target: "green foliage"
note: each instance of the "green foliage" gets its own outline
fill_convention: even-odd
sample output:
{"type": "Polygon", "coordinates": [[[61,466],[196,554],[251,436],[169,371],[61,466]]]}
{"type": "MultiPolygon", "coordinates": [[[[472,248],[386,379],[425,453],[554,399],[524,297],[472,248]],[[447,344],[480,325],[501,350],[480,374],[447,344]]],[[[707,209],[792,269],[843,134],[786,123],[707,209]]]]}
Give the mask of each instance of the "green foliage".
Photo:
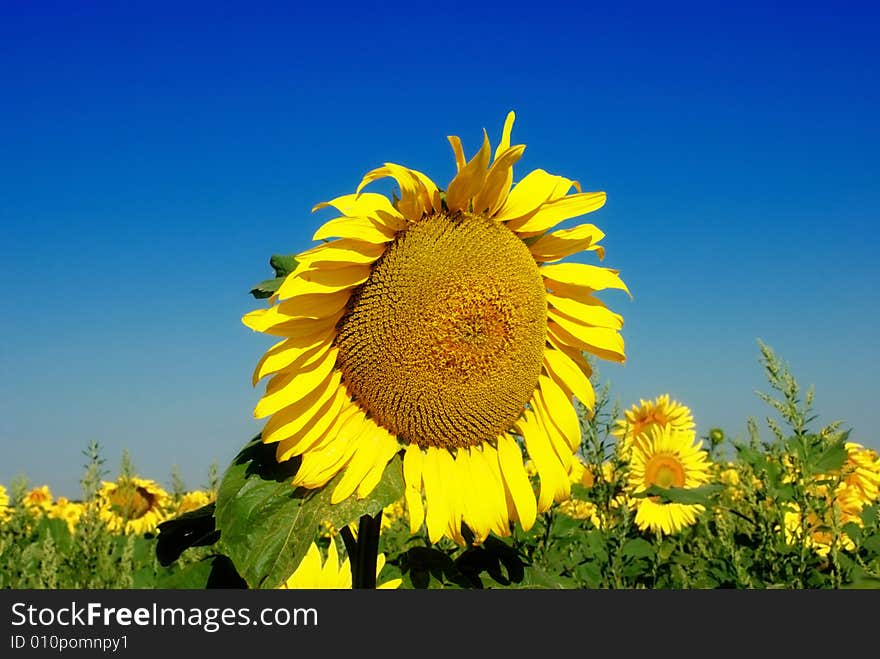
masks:
{"type": "Polygon", "coordinates": [[[275,588],[281,585],[293,572],[318,534],[320,525],[326,522],[339,530],[364,515],[374,516],[403,496],[402,460],[396,456],[387,466],[380,483],[366,498],[360,499],[353,495],[338,504],[331,504],[329,497],[343,474],[338,475],[321,489],[293,488],[291,483],[299,461],[275,462],[275,447],[263,444],[258,435],[245,447],[226,471],[219,488],[216,511],[217,526],[220,532],[220,551],[231,559],[237,570],[251,588],[275,588]]]}
{"type": "Polygon", "coordinates": [[[293,255],[273,255],[270,259],[270,265],[275,273],[274,278],[268,279],[261,282],[251,289],[250,294],[257,299],[263,299],[271,297],[283,282],[286,277],[296,268],[297,262],[293,255]]]}
{"type": "MultiPolygon", "coordinates": [[[[402,498],[404,487],[400,455],[391,460],[378,487],[367,497],[330,504],[331,494],[341,475],[315,491],[292,487],[299,461],[277,463],[272,448],[256,437],[245,446],[221,475],[212,464],[207,489],[218,492],[216,502],[161,523],[157,532],[134,537],[110,533],[94,507],[86,509],[72,533],[64,521],[30,511],[23,504],[28,482],[18,478],[10,487],[11,510],[0,524],[0,588],[274,588],[291,576],[313,540],[326,549],[328,528],[342,532],[347,552],[360,552],[349,526],[362,519],[384,520],[378,548],[388,560],[379,581],[401,577],[402,588],[421,589],[607,589],[632,588],[849,589],[880,588],[880,502],[867,503],[855,516],[832,496],[844,483],[849,433],[837,421],[817,428],[812,389],[803,394],[794,376],[767,345],[760,344],[762,366],[773,394],[758,393],[773,412],[765,421],[770,438],[764,438],[756,420],[749,418],[745,437],[733,437],[720,428],[711,428],[703,441],[713,465],[711,482],[697,488],[649,488],[643,494],[662,504],[697,506],[696,522],[669,536],[638,528],[627,483],[629,466],[612,433],[621,406],[610,404],[609,386],[594,382],[598,397],[592,413],[579,407],[582,441],[578,454],[592,478],[572,485],[573,501],[550,507],[528,531],[514,524],[509,537],[489,537],[478,545],[465,531],[466,545],[460,546],[446,539],[431,545],[423,529],[414,535],[405,516],[390,512],[402,498]]],[[[82,483],[83,501],[94,499],[106,471],[97,443],[87,448],[82,483]]],[[[135,472],[126,452],[120,470],[135,472]]],[[[277,261],[276,273],[296,265],[288,261],[277,261]]],[[[179,495],[185,488],[174,471],[172,480],[179,495]]]]}

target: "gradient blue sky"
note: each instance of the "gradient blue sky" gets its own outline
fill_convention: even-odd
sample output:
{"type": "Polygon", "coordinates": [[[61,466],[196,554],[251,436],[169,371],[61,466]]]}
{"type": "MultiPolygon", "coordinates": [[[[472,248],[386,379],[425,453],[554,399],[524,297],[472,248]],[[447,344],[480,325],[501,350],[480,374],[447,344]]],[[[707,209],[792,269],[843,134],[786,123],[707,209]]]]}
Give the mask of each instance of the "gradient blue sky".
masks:
{"type": "Polygon", "coordinates": [[[765,388],[756,339],[772,345],[804,385],[815,384],[819,423],[842,418],[856,441],[880,449],[873,421],[878,363],[877,321],[880,110],[878,14],[866,4],[674,3],[540,3],[526,8],[504,3],[344,7],[338,3],[184,3],[4,2],[0,14],[0,206],[4,322],[0,323],[0,484],[20,474],[65,496],[78,496],[84,447],[97,439],[114,471],[126,447],[140,473],[168,485],[173,464],[192,488],[205,482],[211,461],[222,468],[261,426],[250,414],[260,394],[249,384],[252,368],[271,340],[244,328],[239,318],[258,304],[247,294],[252,284],[269,276],[268,256],[303,250],[325,214],[309,214],[313,204],[352,191],[364,172],[388,160],[419,168],[444,185],[455,171],[446,135],[460,135],[470,157],[486,129],[496,142],[507,110],[515,109],[514,141],[529,145],[515,172],[541,167],[608,193],[608,203],[589,218],[607,233],[605,265],[619,268],[635,299],[611,290],[603,299],[624,316],[628,363],[600,369],[623,406],[666,392],[692,408],[701,435],[714,425],[743,436],[747,416],[765,417],[768,409],[753,392],[765,388]]]}

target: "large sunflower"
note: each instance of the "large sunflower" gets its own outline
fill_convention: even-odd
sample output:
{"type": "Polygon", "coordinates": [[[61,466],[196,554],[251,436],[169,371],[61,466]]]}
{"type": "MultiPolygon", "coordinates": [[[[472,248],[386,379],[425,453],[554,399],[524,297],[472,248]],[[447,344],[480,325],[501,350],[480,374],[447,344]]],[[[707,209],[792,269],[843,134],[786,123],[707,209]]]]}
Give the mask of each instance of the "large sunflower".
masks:
{"type": "Polygon", "coordinates": [[[468,162],[458,137],[450,137],[458,172],[444,191],[423,173],[390,162],[366,174],[355,192],[314,207],[332,207],[342,214],[319,228],[312,239],[327,241],[298,255],[298,267],[283,282],[267,308],[247,314],[242,321],[253,330],[281,337],[256,366],[254,382],[271,375],[254,416],[267,418],[262,441],[277,444],[277,460],[303,456],[293,485],[317,489],[344,471],[332,494],[332,502],[370,494],[390,459],[402,449],[410,527],[415,533],[425,522],[431,543],[445,536],[463,544],[462,523],[471,529],[478,543],[491,532],[507,536],[512,521],[530,529],[537,513],[570,496],[569,474],[581,436],[573,396],[590,409],[595,400],[584,353],[623,363],[622,319],[594,296],[597,290],[627,288],[615,270],[584,263],[558,263],[567,256],[590,249],[603,259],[602,232],[590,223],[553,231],[559,222],[597,210],[606,202],[604,192],[581,192],[577,182],[536,168],[512,187],[514,166],[526,146],[509,144],[514,115],[509,113],[493,159],[489,138],[468,162]],[[361,191],[367,184],[389,176],[400,188],[393,198],[361,191]],[[537,501],[523,465],[523,450],[533,459],[541,479],[537,501]]]}
{"type": "MultiPolygon", "coordinates": [[[[694,431],[676,429],[668,425],[655,425],[637,437],[633,445],[628,480],[632,495],[644,492],[653,485],[665,488],[695,488],[710,481],[710,465],[707,452],[702,447],[702,442],[696,441],[694,431]]],[[[654,497],[633,497],[631,503],[636,509],[635,522],[640,529],[667,534],[672,534],[695,523],[697,517],[705,508],[700,505],[663,502],[654,497]]]]}

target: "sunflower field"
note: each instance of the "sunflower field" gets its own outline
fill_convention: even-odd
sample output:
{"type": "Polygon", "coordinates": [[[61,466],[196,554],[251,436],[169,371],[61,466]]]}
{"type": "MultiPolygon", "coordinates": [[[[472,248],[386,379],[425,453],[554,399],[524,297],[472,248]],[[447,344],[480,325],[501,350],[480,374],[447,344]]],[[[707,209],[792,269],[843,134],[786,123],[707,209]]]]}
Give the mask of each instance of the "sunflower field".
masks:
{"type": "MultiPolygon", "coordinates": [[[[492,534],[480,542],[469,536],[462,545],[446,537],[433,543],[425,532],[411,532],[401,474],[389,473],[376,498],[351,513],[359,520],[339,529],[328,518],[316,523],[314,535],[298,538],[289,530],[307,523],[290,520],[309,510],[308,494],[293,489],[258,440],[246,446],[219,483],[214,467],[204,488],[187,490],[173,473],[169,492],[156,481],[138,477],[125,455],[119,473],[110,481],[97,445],[87,448],[82,501],[53,498],[50,486],[29,487],[23,479],[0,489],[0,576],[3,588],[352,588],[357,539],[376,527],[378,543],[373,585],[380,588],[627,588],[786,588],[880,588],[880,455],[848,440],[838,423],[812,430],[812,395],[804,392],[769,347],[761,345],[761,360],[773,392],[763,396],[774,412],[763,439],[755,419],[749,419],[749,438],[733,440],[717,427],[697,436],[689,407],[663,394],[620,411],[609,408],[608,385],[600,389],[594,415],[580,409],[582,438],[570,479],[570,497],[540,514],[527,532],[516,524],[507,535],[492,534]],[[250,530],[254,541],[227,540],[218,524],[217,493],[248,487],[252,499],[232,497],[225,505],[262,511],[265,517],[250,530]],[[285,565],[277,579],[273,564],[285,565]]],[[[526,470],[537,487],[537,470],[529,463],[526,470]]],[[[328,501],[312,510],[328,510],[328,501]]],[[[230,536],[240,528],[229,524],[230,536]]]]}
{"type": "Polygon", "coordinates": [[[0,558],[4,587],[83,588],[666,588],[846,588],[880,586],[880,455],[854,442],[839,421],[816,429],[812,389],[803,392],[786,365],[762,342],[759,356],[771,390],[761,396],[773,412],[762,435],[756,420],[749,420],[747,438],[731,438],[721,428],[697,429],[688,405],[662,392],[621,409],[599,377],[599,362],[625,363],[624,319],[601,299],[609,291],[630,292],[619,270],[605,266],[604,232],[592,223],[560,225],[603,208],[605,192],[584,191],[577,181],[536,168],[517,180],[513,171],[526,146],[512,143],[514,112],[509,113],[494,151],[488,137],[469,160],[459,137],[449,136],[457,173],[444,188],[418,170],[389,162],[366,173],[354,192],[314,206],[341,214],[317,227],[312,248],[269,259],[275,275],[250,291],[263,306],[242,317],[245,327],[276,340],[254,367],[253,385],[267,381],[253,412],[263,428],[203,490],[187,491],[175,478],[170,492],[138,474],[125,455],[116,478],[107,480],[97,445],[89,447],[81,501],[54,500],[49,488],[17,483],[0,491],[0,558]],[[390,197],[363,188],[385,178],[397,185],[390,197]]]}

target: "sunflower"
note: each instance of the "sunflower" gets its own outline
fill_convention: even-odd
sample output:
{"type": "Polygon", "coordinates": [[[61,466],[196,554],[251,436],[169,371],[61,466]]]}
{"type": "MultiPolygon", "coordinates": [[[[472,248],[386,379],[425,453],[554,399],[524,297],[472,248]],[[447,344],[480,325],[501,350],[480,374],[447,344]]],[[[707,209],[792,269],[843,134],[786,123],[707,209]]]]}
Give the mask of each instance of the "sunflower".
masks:
{"type": "Polygon", "coordinates": [[[22,500],[22,504],[28,512],[37,517],[47,513],[51,509],[53,502],[53,496],[50,488],[47,484],[42,486],[33,488],[25,494],[22,500]]]}
{"type": "MultiPolygon", "coordinates": [[[[335,542],[331,540],[329,544],[327,559],[323,564],[320,550],[313,541],[306,554],[295,571],[280,588],[284,589],[352,589],[352,573],[348,557],[340,565],[335,542]]],[[[402,579],[397,578],[377,585],[376,589],[396,589],[401,585],[402,579]]],[[[377,557],[376,570],[377,581],[385,563],[385,553],[379,553],[377,557]]]]}
{"type": "Polygon", "coordinates": [[[85,504],[78,502],[73,502],[62,496],[57,499],[52,507],[48,512],[48,517],[54,519],[62,519],[66,524],[70,533],[73,534],[80,519],[85,511],[85,504]]]}
{"type": "Polygon", "coordinates": [[[4,522],[11,516],[11,508],[9,505],[9,498],[7,490],[4,485],[0,484],[0,522],[4,522]]]}
{"type": "Polygon", "coordinates": [[[856,546],[852,538],[840,529],[849,522],[860,526],[864,525],[856,509],[850,508],[836,500],[832,500],[823,515],[811,510],[804,514],[796,504],[790,502],[784,509],[783,520],[785,540],[789,544],[796,544],[801,540],[819,556],[824,557],[829,554],[832,546],[836,545],[838,549],[853,550],[856,546]]]}
{"type": "Polygon", "coordinates": [[[840,498],[852,501],[852,505],[860,508],[871,504],[880,499],[880,455],[875,451],[853,442],[847,442],[845,446],[847,453],[847,458],[841,470],[842,482],[838,494],[840,498]]]}
{"type": "Polygon", "coordinates": [[[463,525],[481,542],[491,532],[509,536],[512,521],[530,529],[538,512],[570,497],[569,473],[582,435],[573,397],[591,410],[595,400],[584,353],[621,363],[625,360],[621,317],[608,309],[595,294],[602,289],[628,290],[616,270],[585,263],[559,262],[572,254],[591,250],[604,259],[600,230],[591,223],[553,231],[558,223],[599,209],[606,200],[603,192],[581,192],[577,182],[535,168],[512,187],[514,166],[526,146],[509,144],[515,114],[510,112],[494,157],[487,134],[479,151],[467,161],[459,137],[449,137],[458,171],[444,192],[424,173],[389,162],[367,173],[354,193],[316,205],[315,210],[331,206],[342,214],[319,228],[312,239],[326,242],[297,255],[298,267],[285,278],[266,308],[244,315],[244,325],[282,339],[268,350],[255,369],[254,382],[271,375],[254,415],[266,419],[262,441],[275,444],[279,462],[302,456],[293,485],[318,489],[342,472],[332,492],[332,502],[370,495],[391,458],[402,451],[406,502],[412,532],[426,526],[431,543],[445,536],[464,545],[463,525]],[[361,190],[372,182],[390,176],[400,188],[394,199],[361,190]],[[536,464],[541,484],[536,497],[523,465],[525,452],[536,464]]]}
{"type": "Polygon", "coordinates": [[[633,445],[628,477],[629,492],[632,497],[631,504],[636,510],[635,522],[640,529],[671,534],[695,523],[697,517],[704,509],[702,505],[662,502],[655,497],[642,497],[632,496],[643,492],[653,485],[661,487],[695,488],[710,481],[710,465],[701,441],[696,441],[694,431],[677,429],[668,425],[655,425],[636,438],[633,445]]]}
{"type": "Polygon", "coordinates": [[[216,499],[215,493],[199,490],[194,490],[183,494],[180,498],[176,505],[176,514],[180,515],[189,512],[199,509],[210,503],[216,499]]]}
{"type": "Polygon", "coordinates": [[[158,524],[167,517],[167,509],[171,501],[170,495],[154,481],[135,477],[125,477],[113,482],[104,482],[98,493],[99,516],[107,525],[111,532],[140,535],[155,530],[158,524]]]}
{"type": "Polygon", "coordinates": [[[633,439],[656,425],[667,425],[680,430],[693,430],[695,425],[691,411],[688,407],[670,398],[669,394],[662,394],[652,401],[641,400],[638,405],[634,405],[624,413],[625,418],[616,420],[615,426],[610,433],[618,438],[621,452],[625,455],[632,445],[633,439]]]}

